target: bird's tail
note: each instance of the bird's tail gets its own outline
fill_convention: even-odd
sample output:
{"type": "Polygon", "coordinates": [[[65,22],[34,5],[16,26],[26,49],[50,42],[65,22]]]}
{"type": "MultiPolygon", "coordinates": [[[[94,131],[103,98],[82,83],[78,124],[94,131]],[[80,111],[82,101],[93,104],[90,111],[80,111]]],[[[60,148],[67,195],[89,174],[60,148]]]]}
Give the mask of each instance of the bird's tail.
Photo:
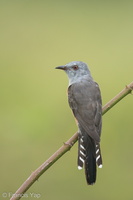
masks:
{"type": "Polygon", "coordinates": [[[102,168],[102,158],[101,154],[100,145],[98,142],[96,145],[96,162],[99,168],[102,168]]]}
{"type": "Polygon", "coordinates": [[[94,184],[96,180],[96,150],[95,143],[91,137],[87,134],[83,134],[85,135],[79,135],[79,140],[78,157],[78,169],[82,169],[83,167],[84,164],[85,166],[85,171],[87,183],[90,185],[94,184]]]}

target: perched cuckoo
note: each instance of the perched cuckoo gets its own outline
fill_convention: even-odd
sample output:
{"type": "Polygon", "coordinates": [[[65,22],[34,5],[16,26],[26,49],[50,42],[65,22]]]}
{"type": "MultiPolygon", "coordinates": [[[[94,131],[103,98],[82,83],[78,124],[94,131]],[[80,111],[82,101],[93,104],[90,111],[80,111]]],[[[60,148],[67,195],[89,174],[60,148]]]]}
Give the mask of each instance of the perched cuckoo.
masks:
{"type": "Polygon", "coordinates": [[[95,183],[96,179],[96,162],[98,166],[98,167],[102,169],[102,160],[100,148],[100,140],[102,121],[102,103],[100,90],[98,85],[93,79],[86,63],[79,61],[73,61],[63,66],[59,66],[55,69],[60,69],[65,71],[67,73],[69,80],[68,95],[68,99],[69,105],[73,112],[74,116],[75,116],[78,127],[78,169],[82,169],[84,165],[85,169],[86,179],[88,184],[91,185],[95,183]]]}

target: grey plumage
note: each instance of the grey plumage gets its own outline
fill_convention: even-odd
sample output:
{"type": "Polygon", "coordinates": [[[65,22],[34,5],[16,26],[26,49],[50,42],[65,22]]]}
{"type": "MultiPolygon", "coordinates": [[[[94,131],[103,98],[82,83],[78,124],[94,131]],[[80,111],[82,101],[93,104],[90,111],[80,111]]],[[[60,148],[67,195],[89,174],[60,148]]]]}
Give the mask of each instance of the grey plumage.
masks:
{"type": "Polygon", "coordinates": [[[64,66],[60,66],[56,68],[59,69],[63,69],[67,74],[69,79],[68,96],[68,100],[70,107],[72,110],[77,122],[79,130],[78,133],[79,133],[78,142],[79,143],[78,148],[78,168],[81,169],[83,168],[83,165],[85,165],[85,169],[87,184],[91,184],[95,183],[96,179],[96,163],[101,169],[102,165],[102,160],[100,148],[100,140],[102,121],[102,104],[100,90],[98,84],[94,81],[88,68],[86,64],[82,62],[78,61],[74,61],[74,62],[69,63],[64,66]]]}

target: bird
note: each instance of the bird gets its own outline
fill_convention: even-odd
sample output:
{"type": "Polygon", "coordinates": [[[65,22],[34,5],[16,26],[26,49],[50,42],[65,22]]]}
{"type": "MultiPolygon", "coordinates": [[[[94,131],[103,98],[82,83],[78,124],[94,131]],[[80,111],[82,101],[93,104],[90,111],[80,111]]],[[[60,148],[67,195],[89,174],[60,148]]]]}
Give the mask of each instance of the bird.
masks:
{"type": "Polygon", "coordinates": [[[68,102],[71,109],[76,120],[78,128],[78,157],[77,162],[79,170],[85,167],[85,172],[86,180],[88,185],[93,185],[96,181],[97,168],[96,165],[97,164],[99,168],[102,168],[102,157],[100,147],[100,142],[102,123],[102,103],[101,94],[99,86],[93,79],[90,71],[86,63],[79,61],[73,61],[69,63],[55,68],[65,71],[68,76],[69,81],[68,90],[68,102]]]}

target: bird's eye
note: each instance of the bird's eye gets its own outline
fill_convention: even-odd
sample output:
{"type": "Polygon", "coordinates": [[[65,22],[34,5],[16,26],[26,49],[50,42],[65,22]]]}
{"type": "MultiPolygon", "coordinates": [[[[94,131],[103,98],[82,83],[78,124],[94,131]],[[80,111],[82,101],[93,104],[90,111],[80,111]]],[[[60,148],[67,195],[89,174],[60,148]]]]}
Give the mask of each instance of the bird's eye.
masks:
{"type": "Polygon", "coordinates": [[[75,64],[72,68],[75,70],[79,69],[78,68],[77,64],[76,66],[75,64]]]}

